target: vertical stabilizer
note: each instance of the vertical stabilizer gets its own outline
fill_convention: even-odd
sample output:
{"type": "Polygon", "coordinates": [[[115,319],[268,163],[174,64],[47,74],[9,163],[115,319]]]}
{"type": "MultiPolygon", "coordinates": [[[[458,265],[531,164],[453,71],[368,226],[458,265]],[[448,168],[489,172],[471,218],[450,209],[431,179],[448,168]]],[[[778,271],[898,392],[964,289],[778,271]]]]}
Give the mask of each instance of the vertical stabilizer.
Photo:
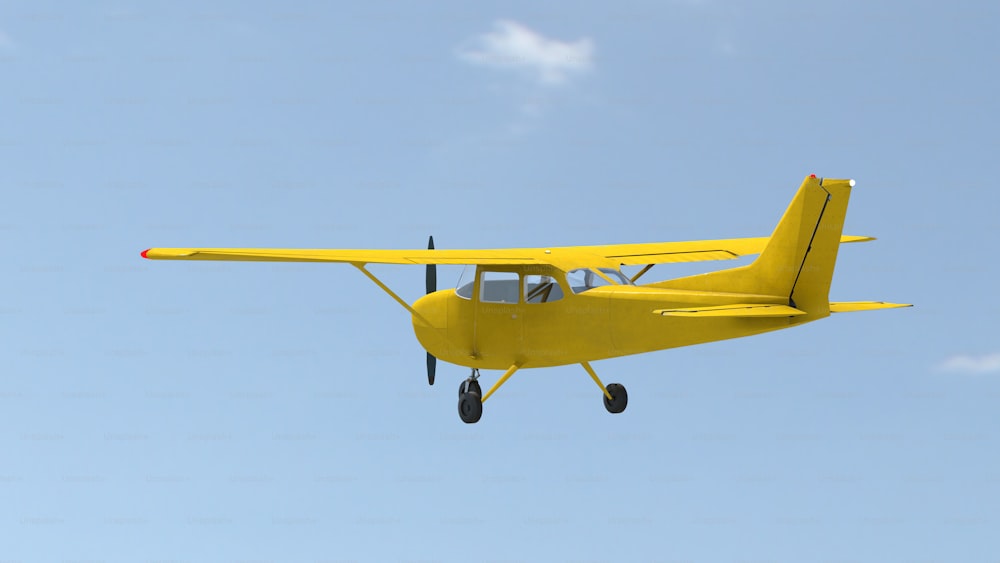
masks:
{"type": "Polygon", "coordinates": [[[788,297],[788,304],[809,314],[825,316],[829,314],[828,296],[853,180],[824,180],[809,175],[804,181],[773,232],[768,244],[757,259],[746,266],[651,284],[663,288],[742,293],[788,297]]]}

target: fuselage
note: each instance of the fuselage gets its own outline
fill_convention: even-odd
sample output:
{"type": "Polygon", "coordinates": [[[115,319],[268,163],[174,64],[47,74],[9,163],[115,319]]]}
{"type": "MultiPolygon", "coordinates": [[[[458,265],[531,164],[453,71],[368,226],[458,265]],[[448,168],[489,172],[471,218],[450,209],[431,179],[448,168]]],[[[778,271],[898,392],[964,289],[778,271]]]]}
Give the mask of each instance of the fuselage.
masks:
{"type": "Polygon", "coordinates": [[[607,285],[576,293],[567,291],[559,300],[531,304],[522,297],[516,303],[482,302],[477,291],[469,298],[462,297],[453,289],[434,292],[416,301],[414,308],[421,317],[413,316],[415,334],[422,346],[435,357],[454,364],[483,369],[505,369],[515,364],[523,368],[555,366],[622,356],[747,336],[789,327],[821,318],[815,315],[772,318],[681,318],[653,314],[656,309],[723,305],[739,303],[787,304],[787,297],[665,289],[652,286],[607,285]]]}

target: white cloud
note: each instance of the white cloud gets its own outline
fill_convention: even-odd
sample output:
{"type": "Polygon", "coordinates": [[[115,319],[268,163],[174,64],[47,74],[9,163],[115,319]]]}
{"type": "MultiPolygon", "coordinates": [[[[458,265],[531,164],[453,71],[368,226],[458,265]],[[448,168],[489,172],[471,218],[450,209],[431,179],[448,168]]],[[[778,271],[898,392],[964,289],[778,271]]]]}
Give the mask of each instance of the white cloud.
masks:
{"type": "Polygon", "coordinates": [[[962,355],[953,356],[942,363],[939,368],[944,371],[956,373],[971,374],[982,374],[1000,372],[1000,353],[993,353],[980,356],[962,355]]]}
{"type": "Polygon", "coordinates": [[[500,20],[494,23],[494,31],[483,34],[476,38],[473,46],[461,48],[458,53],[459,57],[468,63],[480,66],[526,72],[545,85],[556,85],[564,83],[572,76],[588,72],[593,66],[594,45],[592,39],[584,38],[571,42],[566,42],[548,38],[520,23],[510,20],[500,20]]]}

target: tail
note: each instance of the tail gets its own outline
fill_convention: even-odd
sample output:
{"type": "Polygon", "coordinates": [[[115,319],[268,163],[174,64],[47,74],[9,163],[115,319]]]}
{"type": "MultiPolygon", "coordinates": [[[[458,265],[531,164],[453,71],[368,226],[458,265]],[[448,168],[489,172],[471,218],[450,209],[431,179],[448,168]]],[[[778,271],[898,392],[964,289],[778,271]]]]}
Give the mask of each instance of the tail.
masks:
{"type": "Polygon", "coordinates": [[[811,316],[827,316],[830,311],[828,297],[853,180],[819,179],[813,174],[805,179],[774,231],[767,246],[754,262],[746,266],[662,282],[654,285],[663,288],[742,293],[787,297],[789,306],[805,311],[811,316]]]}

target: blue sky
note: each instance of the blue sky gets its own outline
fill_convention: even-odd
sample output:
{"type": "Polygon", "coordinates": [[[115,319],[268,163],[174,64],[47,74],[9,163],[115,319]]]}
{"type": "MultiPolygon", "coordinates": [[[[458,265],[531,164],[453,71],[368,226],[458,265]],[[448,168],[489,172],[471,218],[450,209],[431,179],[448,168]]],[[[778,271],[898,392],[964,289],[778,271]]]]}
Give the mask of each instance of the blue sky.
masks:
{"type": "MultiPolygon", "coordinates": [[[[1000,496],[997,433],[1000,365],[993,249],[1000,241],[994,180],[998,88],[995,3],[743,2],[695,1],[544,4],[531,2],[331,3],[6,2],[0,8],[0,229],[3,247],[0,343],[0,561],[650,560],[657,561],[996,561],[1000,496]],[[439,365],[437,386],[427,387],[422,355],[405,312],[350,267],[309,264],[152,263],[137,256],[148,246],[421,247],[432,233],[440,248],[571,245],[768,235],[802,178],[808,174],[857,179],[845,231],[880,239],[842,249],[831,299],[915,302],[913,309],[843,315],[787,332],[595,363],[603,380],[628,386],[629,410],[609,416],[582,368],[572,367],[520,372],[489,402],[478,426],[461,424],[454,403],[465,368],[439,365]]],[[[423,292],[422,268],[372,268],[410,301],[423,292]]],[[[689,273],[690,267],[656,267],[660,279],[689,273]]],[[[441,270],[442,287],[458,279],[457,269],[441,270]]]]}

